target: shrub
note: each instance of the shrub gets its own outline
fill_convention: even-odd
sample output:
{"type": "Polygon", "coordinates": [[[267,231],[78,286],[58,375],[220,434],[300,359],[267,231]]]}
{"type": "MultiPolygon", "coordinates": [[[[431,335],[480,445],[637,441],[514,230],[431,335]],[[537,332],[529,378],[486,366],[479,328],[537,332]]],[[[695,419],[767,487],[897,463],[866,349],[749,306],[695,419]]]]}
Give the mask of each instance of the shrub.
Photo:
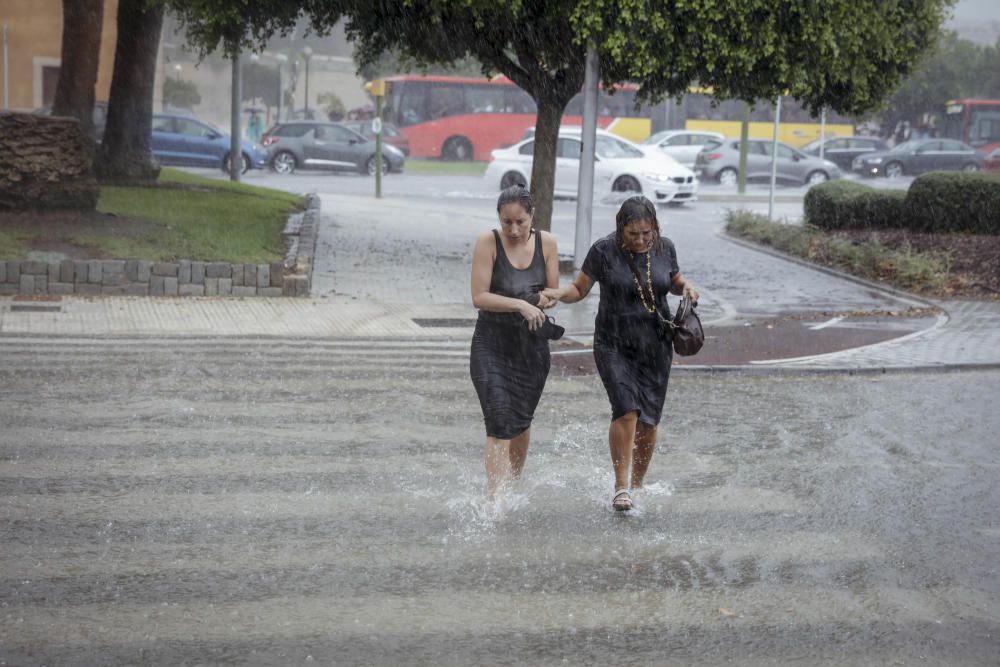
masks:
{"type": "Polygon", "coordinates": [[[805,218],[808,224],[827,230],[850,229],[873,229],[897,227],[901,226],[904,209],[903,203],[906,193],[901,191],[876,189],[855,182],[842,180],[829,182],[812,187],[806,195],[804,202],[805,218]]]}
{"type": "Polygon", "coordinates": [[[1000,235],[1000,174],[948,172],[932,172],[916,178],[910,187],[905,203],[906,226],[913,231],[942,233],[965,232],[1000,235]]]}

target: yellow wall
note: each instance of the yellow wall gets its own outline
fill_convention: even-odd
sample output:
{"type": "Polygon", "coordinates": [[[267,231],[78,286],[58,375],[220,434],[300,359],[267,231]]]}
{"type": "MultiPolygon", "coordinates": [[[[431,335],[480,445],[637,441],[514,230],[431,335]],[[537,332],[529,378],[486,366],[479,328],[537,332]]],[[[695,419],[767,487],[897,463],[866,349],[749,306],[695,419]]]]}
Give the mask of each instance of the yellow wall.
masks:
{"type": "MultiPolygon", "coordinates": [[[[62,0],[1,0],[0,5],[0,31],[6,24],[9,80],[8,85],[10,110],[29,110],[42,106],[42,66],[60,65],[62,30],[62,0]]],[[[99,69],[95,92],[97,100],[107,101],[110,89],[116,36],[116,19],[118,0],[105,0],[99,69]]],[[[0,107],[3,103],[2,94],[3,84],[2,51],[0,51],[0,107]]]]}
{"type": "MultiPolygon", "coordinates": [[[[811,123],[780,123],[778,137],[780,141],[795,147],[799,147],[811,141],[820,137],[820,122],[811,123]]],[[[735,121],[693,120],[686,120],[685,129],[692,130],[712,131],[721,133],[728,138],[739,138],[741,134],[741,121],[735,121]]],[[[749,122],[749,137],[759,139],[773,139],[774,131],[773,122],[749,122]]],[[[827,123],[825,129],[826,138],[853,136],[855,130],[851,124],[833,124],[827,123]]]]}

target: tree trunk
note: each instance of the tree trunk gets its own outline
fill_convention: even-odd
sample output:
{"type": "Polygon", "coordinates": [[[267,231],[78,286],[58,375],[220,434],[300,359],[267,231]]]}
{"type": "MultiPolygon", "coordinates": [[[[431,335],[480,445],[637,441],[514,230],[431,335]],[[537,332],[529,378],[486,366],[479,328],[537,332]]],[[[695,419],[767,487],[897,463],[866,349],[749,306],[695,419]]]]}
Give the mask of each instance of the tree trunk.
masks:
{"type": "Polygon", "coordinates": [[[556,163],[556,151],[561,118],[566,102],[561,103],[553,96],[538,93],[535,97],[538,110],[536,120],[532,170],[530,189],[535,203],[535,211],[533,217],[533,227],[545,231],[551,231],[551,219],[553,210],[554,182],[556,163]]]}
{"type": "Polygon", "coordinates": [[[154,181],[158,177],[159,167],[152,155],[151,147],[153,99],[157,54],[164,13],[163,5],[159,3],[149,6],[146,0],[121,0],[118,9],[118,33],[106,128],[96,167],[99,179],[105,182],[133,182],[154,181]]]}
{"type": "Polygon", "coordinates": [[[98,71],[103,19],[104,0],[63,0],[63,25],[60,72],[53,107],[53,115],[77,118],[86,134],[91,135],[93,131],[93,111],[95,99],[95,87],[98,71]]]}

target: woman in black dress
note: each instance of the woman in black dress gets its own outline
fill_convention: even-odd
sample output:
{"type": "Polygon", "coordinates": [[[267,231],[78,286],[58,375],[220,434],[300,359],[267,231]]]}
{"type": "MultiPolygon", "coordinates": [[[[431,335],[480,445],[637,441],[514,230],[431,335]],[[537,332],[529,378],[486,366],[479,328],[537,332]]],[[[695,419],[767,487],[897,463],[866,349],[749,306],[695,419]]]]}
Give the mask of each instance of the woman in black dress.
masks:
{"type": "Polygon", "coordinates": [[[536,331],[547,321],[543,310],[555,304],[555,300],[542,294],[547,287],[558,287],[558,256],[555,238],[551,234],[532,229],[533,201],[528,191],[519,185],[502,191],[498,201],[499,230],[486,231],[477,238],[473,253],[471,282],[472,300],[479,313],[471,348],[471,375],[483,412],[487,436],[485,454],[487,486],[490,497],[495,497],[513,479],[519,476],[524,465],[530,438],[530,426],[548,374],[550,365],[549,342],[536,331]]]}
{"type": "Polygon", "coordinates": [[[671,331],[660,322],[660,316],[669,317],[667,294],[685,295],[697,301],[699,292],[681,275],[673,242],[660,235],[655,206],[646,197],[634,196],[623,203],[616,217],[616,231],[592,245],[575,281],[564,289],[546,289],[542,295],[570,304],[586,297],[595,283],[601,284],[599,308],[595,323],[594,352],[597,367],[610,401],[612,410],[609,440],[615,478],[614,509],[621,511],[632,509],[631,489],[641,488],[655,448],[657,431],[664,403],[672,360],[671,331]]]}

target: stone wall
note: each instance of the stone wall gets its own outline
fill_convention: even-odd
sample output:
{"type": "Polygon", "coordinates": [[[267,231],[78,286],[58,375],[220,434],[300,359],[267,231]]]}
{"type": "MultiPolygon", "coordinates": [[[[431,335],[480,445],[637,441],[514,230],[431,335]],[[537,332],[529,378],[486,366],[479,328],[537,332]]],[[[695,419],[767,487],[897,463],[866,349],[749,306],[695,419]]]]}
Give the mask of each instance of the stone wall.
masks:
{"type": "Polygon", "coordinates": [[[290,218],[283,232],[287,253],[284,261],[266,264],[251,264],[181,260],[177,262],[155,262],[138,259],[110,260],[64,260],[59,262],[25,261],[0,262],[0,295],[47,295],[220,296],[304,297],[309,295],[320,200],[316,195],[309,195],[306,210],[290,218]]]}

